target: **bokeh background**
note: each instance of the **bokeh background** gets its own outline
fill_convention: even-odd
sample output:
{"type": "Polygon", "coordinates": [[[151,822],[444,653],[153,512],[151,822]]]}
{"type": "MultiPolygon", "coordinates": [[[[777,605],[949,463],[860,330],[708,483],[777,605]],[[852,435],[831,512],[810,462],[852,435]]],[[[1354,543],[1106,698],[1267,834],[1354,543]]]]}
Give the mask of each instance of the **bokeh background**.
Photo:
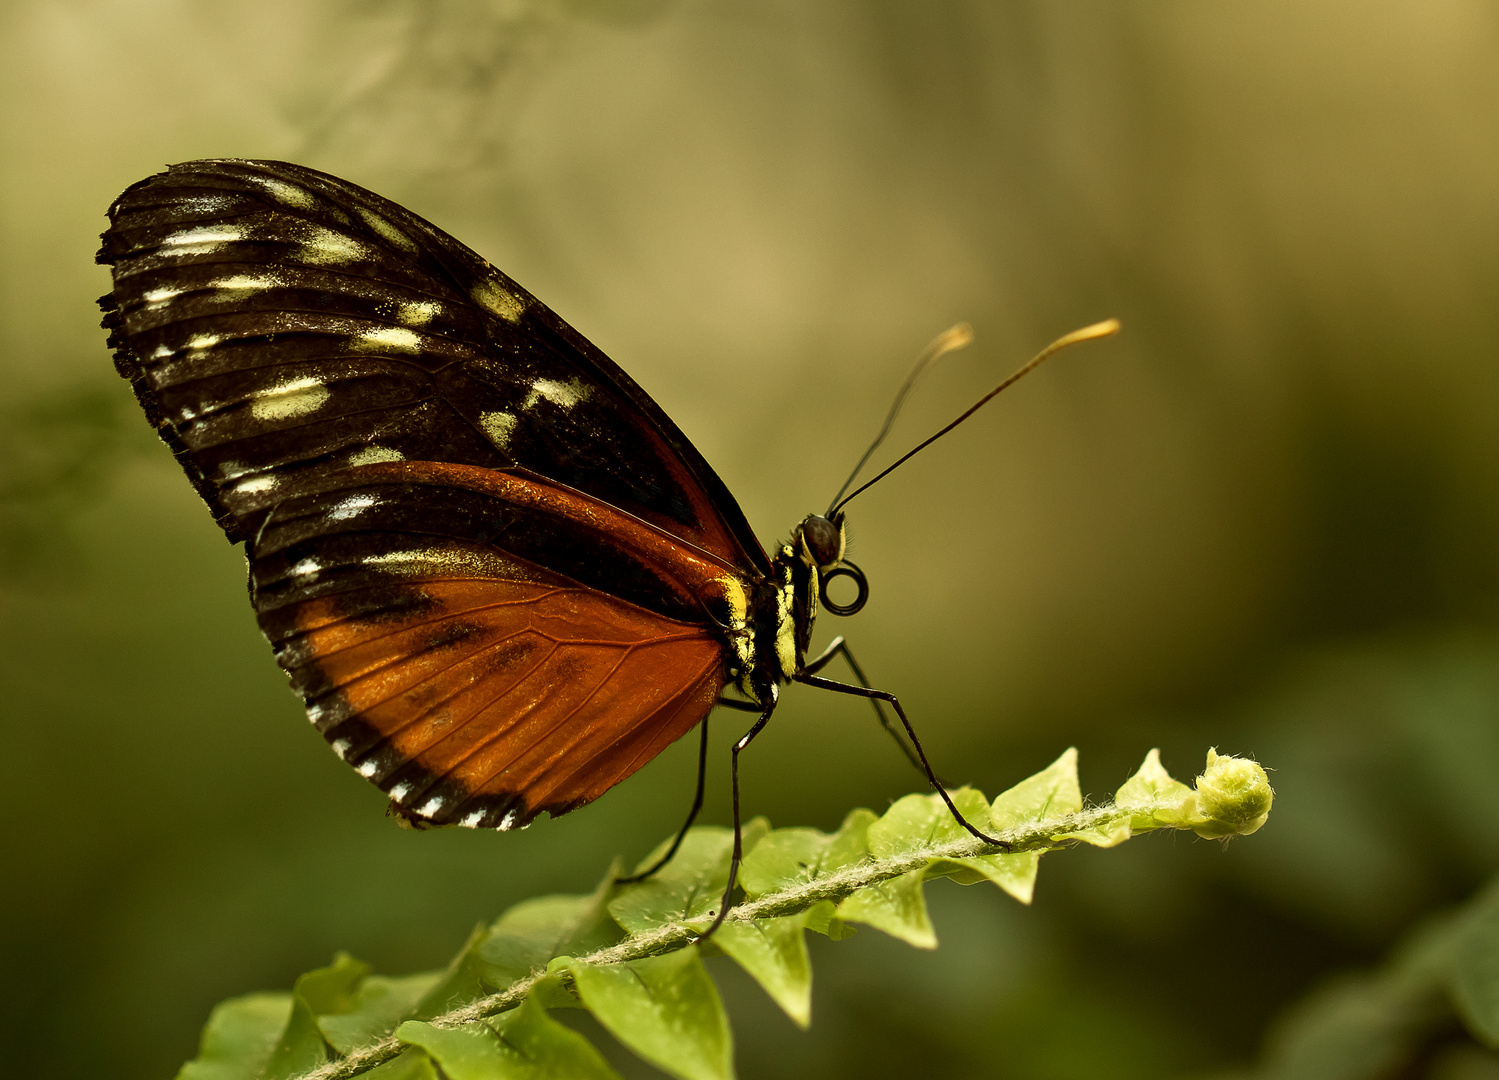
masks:
{"type": "MultiPolygon", "coordinates": [[[[873,579],[870,607],[840,625],[876,682],[901,693],[943,772],[994,793],[1078,744],[1086,790],[1106,798],[1152,745],[1187,779],[1210,746],[1263,759],[1280,794],[1264,832],[1228,846],[1164,836],[1048,858],[1033,908],[943,881],[929,890],[943,949],[922,954],[867,930],[845,944],[814,943],[815,1026],[800,1034],[749,984],[722,970],[744,1077],[1200,1078],[1250,1066],[1299,997],[1336,972],[1372,963],[1416,921],[1470,893],[1499,862],[1499,13],[1474,0],[1251,2],[784,0],[8,0],[0,13],[0,731],[5,751],[0,951],[6,1075],[144,1080],[172,1076],[215,1000],[289,982],[344,947],[390,975],[440,966],[476,922],[531,894],[588,891],[616,853],[637,858],[678,823],[690,796],[693,748],[679,745],[600,803],[519,835],[405,832],[382,814],[382,796],[336,761],[301,717],[244,603],[243,569],[112,371],[93,301],[108,281],[91,259],[110,199],[164,163],[206,156],[288,157],[382,191],[466,240],[593,339],[655,395],[720,472],[768,543],[829,497],[876,427],[907,365],[933,333],[966,318],[979,338],[933,373],[902,418],[885,460],[937,427],[1048,339],[1112,314],[1126,333],[1058,359],[851,507],[853,554],[873,579]]],[[[744,765],[748,807],[779,823],[823,826],[921,787],[861,704],[795,689],[744,765]]],[[[1431,1077],[1499,1076],[1499,1059],[1471,1049],[1430,1061],[1431,1077]]],[[[719,723],[707,820],[725,822],[727,728],[719,723]]]]}

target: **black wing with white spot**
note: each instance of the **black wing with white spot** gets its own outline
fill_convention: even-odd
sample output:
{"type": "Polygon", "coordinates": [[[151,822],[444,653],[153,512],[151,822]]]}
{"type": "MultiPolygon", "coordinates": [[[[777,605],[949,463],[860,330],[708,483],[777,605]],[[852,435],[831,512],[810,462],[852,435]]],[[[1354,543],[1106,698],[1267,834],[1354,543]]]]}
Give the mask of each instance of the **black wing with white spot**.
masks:
{"type": "Polygon", "coordinates": [[[505,828],[573,809],[627,777],[711,710],[745,630],[750,594],[767,587],[768,561],[726,488],[668,418],[619,368],[534,298],[450,236],[393,203],[339,179],[286,163],[220,160],[179,164],[128,189],[113,206],[99,259],[113,268],[114,290],[102,300],[117,366],[232,541],[247,541],[252,599],[262,627],[318,729],[340,757],[389,794],[402,815],[421,822],[505,828]]]}
{"type": "Polygon", "coordinates": [[[114,203],[98,260],[112,267],[115,289],[101,300],[118,367],[231,540],[252,540],[286,500],[342,488],[329,474],[378,462],[429,461],[526,472],[592,496],[756,579],[768,573],[767,558],[726,487],[661,409],[618,367],[536,299],[455,239],[397,204],[335,177],[288,163],[208,159],[174,166],[131,187],[114,203]]]}

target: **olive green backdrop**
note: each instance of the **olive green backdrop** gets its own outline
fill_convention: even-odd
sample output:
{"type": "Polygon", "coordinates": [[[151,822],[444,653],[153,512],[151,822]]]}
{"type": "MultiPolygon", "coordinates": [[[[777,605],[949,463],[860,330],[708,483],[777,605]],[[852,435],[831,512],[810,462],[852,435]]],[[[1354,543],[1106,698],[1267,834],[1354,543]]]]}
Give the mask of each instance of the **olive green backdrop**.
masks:
{"type": "MultiPolygon", "coordinates": [[[[679,745],[599,804],[517,835],[403,832],[382,814],[382,796],[335,759],[301,717],[244,603],[243,557],[225,543],[112,371],[93,302],[108,280],[91,258],[112,197],[164,163],[206,156],[287,157],[367,185],[439,223],[522,282],[627,368],[713,461],[767,544],[825,503],[874,431],[906,367],[929,337],[961,318],[977,327],[975,346],[944,361],[911,402],[884,460],[933,430],[1050,338],[1112,314],[1125,334],[1060,357],[849,508],[854,555],[873,581],[869,608],[818,633],[846,633],[875,681],[901,694],[944,774],[997,791],[1078,744],[1086,789],[1104,798],[1153,745],[1184,779],[1209,747],[1261,756],[1282,796],[1265,831],[1228,847],[1165,837],[1048,859],[1033,908],[947,882],[931,890],[942,950],[920,954],[872,932],[817,950],[813,1031],[797,1033],[753,987],[724,972],[743,1076],[1126,1078],[1208,1075],[1252,1061],[1279,1011],[1333,970],[1368,961],[1424,912],[1462,897],[1499,864],[1499,423],[1499,14],[1478,2],[1116,2],[572,0],[324,2],[188,0],[11,0],[0,12],[0,741],[4,747],[0,959],[7,1076],[168,1078],[219,998],[279,986],[344,947],[393,974],[439,965],[477,922],[536,892],[588,890],[616,852],[636,858],[677,825],[691,795],[692,747],[679,745]]],[[[795,688],[745,764],[746,807],[779,823],[823,826],[921,786],[860,704],[795,688]]],[[[708,820],[726,821],[726,740],[742,718],[718,721],[708,820]]]]}

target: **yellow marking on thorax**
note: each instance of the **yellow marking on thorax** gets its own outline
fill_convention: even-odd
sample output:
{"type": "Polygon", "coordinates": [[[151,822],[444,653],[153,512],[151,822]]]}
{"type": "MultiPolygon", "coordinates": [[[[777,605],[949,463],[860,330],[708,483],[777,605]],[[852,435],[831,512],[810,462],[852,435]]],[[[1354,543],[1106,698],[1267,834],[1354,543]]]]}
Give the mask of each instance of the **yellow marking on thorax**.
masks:
{"type": "MultiPolygon", "coordinates": [[[[783,674],[788,678],[795,673],[797,664],[794,615],[794,581],[789,565],[783,564],[782,578],[777,591],[777,625],[775,643],[777,661],[783,674]]],[[[782,551],[783,558],[789,561],[795,554],[789,546],[783,546],[782,551]]]]}
{"type": "Polygon", "coordinates": [[[716,587],[717,597],[723,600],[728,610],[728,638],[736,660],[736,677],[742,687],[748,687],[747,677],[753,671],[755,654],[753,630],[748,625],[748,599],[742,584],[736,577],[724,575],[714,579],[712,585],[716,587]]]}

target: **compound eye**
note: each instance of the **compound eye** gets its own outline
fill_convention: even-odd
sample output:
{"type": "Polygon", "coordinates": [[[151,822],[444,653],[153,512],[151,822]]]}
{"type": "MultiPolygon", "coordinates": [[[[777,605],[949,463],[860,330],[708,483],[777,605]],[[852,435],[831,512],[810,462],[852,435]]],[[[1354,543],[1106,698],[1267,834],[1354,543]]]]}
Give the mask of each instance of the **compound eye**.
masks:
{"type": "Polygon", "coordinates": [[[820,573],[819,595],[822,606],[834,615],[849,616],[858,613],[867,603],[869,592],[867,579],[861,569],[845,559],[841,564],[827,571],[820,573]],[[828,595],[828,587],[830,582],[843,575],[852,578],[857,587],[857,595],[849,604],[839,604],[831,600],[828,595]]]}
{"type": "Polygon", "coordinates": [[[809,515],[801,524],[801,535],[807,546],[808,550],[819,567],[830,566],[839,562],[842,545],[841,529],[827,518],[817,515],[809,515]]]}

